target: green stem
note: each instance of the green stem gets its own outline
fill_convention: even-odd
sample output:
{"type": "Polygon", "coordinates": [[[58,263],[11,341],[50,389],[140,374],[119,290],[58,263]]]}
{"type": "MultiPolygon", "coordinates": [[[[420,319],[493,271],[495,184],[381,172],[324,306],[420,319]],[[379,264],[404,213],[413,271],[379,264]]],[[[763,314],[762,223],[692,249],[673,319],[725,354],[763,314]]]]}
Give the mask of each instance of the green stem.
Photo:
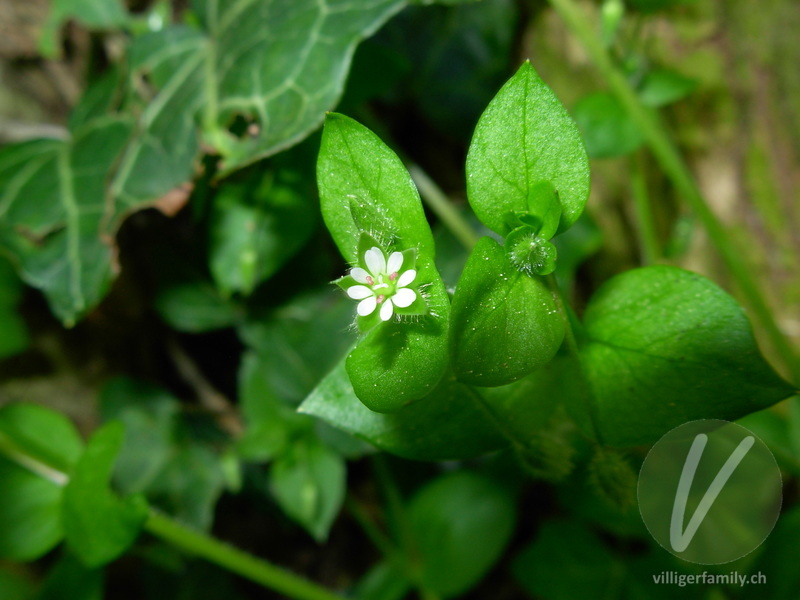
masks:
{"type": "Polygon", "coordinates": [[[751,310],[796,383],[800,380],[800,364],[790,343],[775,321],[770,308],[743,258],[744,254],[729,237],[724,227],[709,207],[691,173],[655,113],[643,106],[622,72],[616,66],[590,22],[574,0],[550,0],[551,4],[559,14],[573,34],[579,39],[591,59],[617,97],[637,124],[654,155],[667,175],[703,224],[710,238],[718,250],[751,310]]]}
{"type": "MultiPolygon", "coordinates": [[[[192,529],[174,520],[151,507],[144,528],[154,535],[189,553],[205,559],[243,577],[295,600],[342,600],[341,596],[270,563],[226,544],[204,533],[192,529]]],[[[19,465],[57,485],[64,486],[70,480],[65,473],[45,463],[24,450],[11,439],[0,433],[0,453],[19,465]]]]}
{"type": "Polygon", "coordinates": [[[359,502],[348,495],[345,501],[345,506],[361,527],[364,532],[376,548],[378,548],[385,558],[390,561],[395,560],[398,551],[394,544],[389,538],[373,521],[359,502]]]}
{"type": "Polygon", "coordinates": [[[145,529],[154,535],[191,554],[198,556],[269,589],[276,591],[296,600],[341,600],[342,597],[298,576],[209,536],[179,523],[151,508],[150,514],[145,524],[145,529]]]}
{"type": "Polygon", "coordinates": [[[420,192],[421,197],[442,222],[468,251],[472,249],[480,237],[473,228],[455,207],[447,196],[421,168],[413,164],[409,164],[408,169],[420,192]]]}
{"type": "Polygon", "coordinates": [[[634,203],[634,208],[637,225],[637,229],[640,239],[642,264],[649,265],[658,261],[662,256],[656,230],[651,201],[647,189],[643,158],[640,154],[632,160],[631,179],[631,190],[634,203]]]}

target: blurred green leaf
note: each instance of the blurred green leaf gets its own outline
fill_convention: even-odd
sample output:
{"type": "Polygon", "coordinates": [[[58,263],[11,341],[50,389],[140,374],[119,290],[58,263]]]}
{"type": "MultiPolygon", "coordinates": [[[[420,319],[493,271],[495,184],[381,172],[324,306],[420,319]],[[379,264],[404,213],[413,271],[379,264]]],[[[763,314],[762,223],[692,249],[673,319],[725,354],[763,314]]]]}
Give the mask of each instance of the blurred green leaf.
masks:
{"type": "Polygon", "coordinates": [[[509,215],[529,213],[537,216],[529,204],[532,188],[540,182],[549,182],[556,189],[562,208],[560,230],[565,231],[575,222],[583,211],[589,192],[589,164],[577,127],[559,100],[538,75],[530,63],[526,62],[495,96],[479,120],[470,147],[466,164],[468,199],[475,213],[482,222],[495,232],[506,236],[511,230],[509,215]]]}
{"type": "Polygon", "coordinates": [[[317,541],[322,542],[326,540],[333,521],[338,514],[344,499],[346,484],[346,466],[341,456],[318,441],[314,438],[306,437],[294,441],[287,451],[276,458],[270,470],[270,488],[278,503],[286,514],[305,528],[317,541]]]}
{"type": "Polygon", "coordinates": [[[588,213],[584,213],[569,230],[553,239],[553,243],[557,249],[558,257],[556,265],[555,275],[562,290],[567,290],[567,295],[571,290],[577,269],[590,257],[601,249],[603,242],[603,233],[588,213]]]}
{"type": "Polygon", "coordinates": [[[70,471],[79,458],[83,450],[83,442],[75,427],[69,419],[62,414],[40,405],[32,403],[14,403],[0,407],[0,435],[5,435],[19,448],[28,455],[50,467],[66,472],[70,471]]]}
{"type": "Polygon", "coordinates": [[[532,277],[520,272],[507,259],[503,249],[495,240],[484,236],[475,246],[457,286],[453,300],[450,347],[454,371],[460,380],[470,384],[484,386],[500,386],[522,378],[537,367],[550,361],[558,349],[564,336],[564,324],[557,312],[551,292],[538,276],[532,277]]]}
{"type": "Polygon", "coordinates": [[[0,558],[23,562],[35,560],[51,550],[63,537],[60,513],[62,490],[60,486],[5,459],[0,457],[0,539],[0,558]]]}
{"type": "Polygon", "coordinates": [[[573,114],[584,140],[589,158],[610,158],[628,155],[641,146],[644,140],[637,125],[631,118],[626,110],[612,94],[605,92],[596,92],[583,97],[574,107],[573,114]]]}
{"type": "Polygon", "coordinates": [[[421,564],[421,577],[426,588],[445,598],[454,597],[468,590],[483,578],[501,556],[513,533],[516,516],[515,500],[512,494],[497,482],[467,471],[462,471],[444,476],[427,485],[414,496],[409,507],[409,520],[421,564]]]}
{"type": "Polygon", "coordinates": [[[128,19],[128,14],[124,4],[121,0],[52,0],[48,17],[40,35],[39,44],[39,50],[46,58],[52,58],[58,55],[58,30],[67,20],[74,19],[90,29],[110,29],[124,26],[128,19]]]}
{"type": "Polygon", "coordinates": [[[360,340],[347,359],[347,370],[358,398],[373,410],[384,412],[395,410],[429,393],[442,377],[447,364],[447,324],[450,308],[447,294],[434,263],[435,250],[433,238],[416,189],[400,159],[370,130],[343,115],[331,114],[326,119],[317,171],[323,218],[343,256],[353,265],[360,264],[359,245],[365,233],[377,239],[383,252],[416,250],[416,285],[423,286],[428,313],[415,320],[392,320],[379,323],[360,340]]]}
{"type": "Polygon", "coordinates": [[[697,85],[697,81],[672,70],[666,69],[655,69],[646,74],[638,87],[638,95],[643,104],[654,107],[661,107],[675,102],[684,98],[693,92],[697,85]]]}
{"type": "Polygon", "coordinates": [[[596,400],[596,418],[602,439],[610,445],[625,446],[653,443],[669,430],[688,421],[706,418],[734,420],[754,411],[771,405],[791,395],[794,390],[775,373],[759,352],[749,321],[736,301],[712,282],[699,275],[671,266],[652,266],[629,271],[611,279],[594,295],[584,314],[585,334],[580,354],[596,400]]]}
{"type": "Polygon", "coordinates": [[[33,584],[29,579],[17,573],[9,571],[0,567],[0,597],[4,600],[31,600],[33,597],[33,584]]]}
{"type": "Polygon", "coordinates": [[[797,596],[797,591],[800,587],[800,572],[797,568],[797,562],[792,560],[797,539],[800,534],[800,507],[796,503],[784,513],[778,521],[775,528],[765,542],[764,552],[752,568],[751,573],[762,573],[766,578],[767,585],[759,586],[762,590],[760,597],[766,600],[794,600],[797,596]]]}
{"type": "Polygon", "coordinates": [[[301,173],[287,169],[278,169],[258,176],[243,184],[224,184],[215,198],[211,218],[210,269],[217,285],[224,294],[239,292],[249,295],[257,285],[271,276],[302,247],[312,233],[316,219],[316,209],[299,186],[301,173]]]}
{"type": "Polygon", "coordinates": [[[548,521],[543,524],[533,543],[517,556],[513,564],[513,571],[516,578],[531,595],[542,600],[572,600],[576,598],[617,598],[618,580],[623,573],[623,566],[608,550],[600,539],[588,529],[576,522],[564,521],[548,521]]]}
{"type": "Polygon", "coordinates": [[[196,444],[175,448],[171,458],[149,487],[148,496],[152,502],[178,519],[199,529],[206,530],[210,528],[213,522],[215,504],[224,490],[225,481],[220,462],[220,457],[210,449],[196,444]]]}
{"type": "Polygon", "coordinates": [[[389,562],[382,562],[370,570],[358,583],[353,593],[353,597],[357,600],[402,600],[406,598],[412,586],[407,577],[389,562]]]}
{"type": "Polygon", "coordinates": [[[0,360],[24,351],[28,346],[30,341],[25,321],[18,312],[18,307],[23,291],[23,287],[12,266],[4,257],[0,256],[0,333],[0,360]]]}
{"type": "Polygon", "coordinates": [[[234,326],[241,321],[244,313],[242,308],[234,301],[223,297],[211,282],[200,279],[169,282],[159,291],[155,301],[155,307],[163,319],[173,328],[183,332],[200,333],[234,326]]]}
{"type": "Polygon", "coordinates": [[[176,420],[179,408],[178,402],[172,395],[161,389],[143,382],[125,378],[118,378],[107,382],[100,395],[100,408],[104,421],[119,421],[125,426],[125,438],[115,464],[114,479],[121,493],[126,494],[144,491],[162,469],[171,456],[175,439],[176,420]]]}
{"type": "Polygon", "coordinates": [[[60,559],[47,575],[35,600],[103,600],[104,594],[104,571],[99,568],[89,569],[69,553],[64,553],[60,559]]]}
{"type": "Polygon", "coordinates": [[[90,567],[102,565],[114,559],[127,549],[136,539],[147,515],[147,504],[141,496],[134,496],[123,500],[114,495],[109,486],[113,466],[123,442],[124,426],[117,421],[105,425],[95,432],[78,462],[65,488],[62,510],[62,520],[67,542],[84,564],[90,567]]]}

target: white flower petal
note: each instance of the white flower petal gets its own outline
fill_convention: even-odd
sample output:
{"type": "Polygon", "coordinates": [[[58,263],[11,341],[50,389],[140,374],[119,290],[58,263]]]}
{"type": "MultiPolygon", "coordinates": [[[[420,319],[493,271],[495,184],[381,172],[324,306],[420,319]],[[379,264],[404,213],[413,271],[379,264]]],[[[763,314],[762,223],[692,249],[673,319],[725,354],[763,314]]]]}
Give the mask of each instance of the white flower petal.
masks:
{"type": "Polygon", "coordinates": [[[364,284],[367,283],[367,277],[370,275],[367,271],[359,267],[355,267],[350,270],[350,275],[356,282],[364,284]]]}
{"type": "Polygon", "coordinates": [[[367,316],[372,313],[375,309],[377,305],[377,300],[374,296],[370,296],[359,303],[357,307],[357,311],[358,315],[363,316],[367,316]]]}
{"type": "Polygon", "coordinates": [[[401,308],[405,308],[411,305],[416,299],[416,294],[413,290],[407,288],[399,289],[390,300],[398,307],[401,308]]]}
{"type": "Polygon", "coordinates": [[[397,282],[398,287],[404,287],[408,285],[413,282],[417,274],[416,270],[411,269],[407,271],[400,275],[397,282]]]}
{"type": "Polygon", "coordinates": [[[373,247],[365,252],[365,259],[366,265],[371,274],[375,277],[386,272],[386,263],[385,256],[379,247],[373,247]]]}
{"type": "Polygon", "coordinates": [[[372,290],[365,286],[361,285],[352,286],[347,289],[347,295],[351,298],[358,300],[361,300],[373,295],[372,290]]]}
{"type": "Polygon", "coordinates": [[[392,300],[390,299],[384,302],[380,310],[380,317],[382,321],[388,321],[392,317],[393,311],[393,307],[392,300]]]}
{"type": "Polygon", "coordinates": [[[403,256],[401,252],[395,252],[390,255],[387,264],[387,273],[391,274],[399,271],[403,263],[403,256]]]}

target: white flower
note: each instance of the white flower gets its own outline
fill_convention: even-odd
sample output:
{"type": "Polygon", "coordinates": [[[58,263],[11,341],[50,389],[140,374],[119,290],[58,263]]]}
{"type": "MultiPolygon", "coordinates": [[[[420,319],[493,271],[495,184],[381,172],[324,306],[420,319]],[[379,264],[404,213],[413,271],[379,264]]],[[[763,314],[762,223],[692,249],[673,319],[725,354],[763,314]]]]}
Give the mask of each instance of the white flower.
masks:
{"type": "Polygon", "coordinates": [[[355,267],[351,269],[350,275],[359,285],[350,286],[347,290],[347,296],[360,301],[357,307],[357,313],[361,316],[369,316],[380,305],[379,317],[383,321],[388,321],[394,313],[394,307],[407,308],[416,300],[417,292],[407,287],[415,280],[417,270],[409,269],[401,273],[404,260],[402,252],[393,252],[387,260],[382,250],[377,247],[373,247],[365,252],[363,263],[367,268],[355,267]]]}

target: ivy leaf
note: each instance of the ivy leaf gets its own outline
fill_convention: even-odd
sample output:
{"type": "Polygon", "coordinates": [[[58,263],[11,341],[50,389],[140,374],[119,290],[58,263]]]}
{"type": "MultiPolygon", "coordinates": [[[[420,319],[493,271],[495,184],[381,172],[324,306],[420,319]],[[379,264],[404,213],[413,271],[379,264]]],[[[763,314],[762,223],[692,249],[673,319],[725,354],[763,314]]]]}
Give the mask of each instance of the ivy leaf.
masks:
{"type": "MultiPolygon", "coordinates": [[[[405,5],[404,0],[332,0],[324,4],[315,0],[227,1],[194,0],[193,7],[202,27],[174,26],[135,38],[131,44],[125,73],[119,78],[125,87],[109,97],[107,79],[81,105],[68,141],[47,140],[15,145],[0,152],[0,218],[0,244],[12,253],[24,280],[45,293],[55,314],[69,326],[100,301],[114,276],[112,239],[124,217],[169,195],[184,203],[202,145],[221,155],[225,174],[289,147],[313,131],[339,99],[355,46],[405,5]]],[[[81,6],[99,7],[97,0],[82,0],[81,6]]]]}
{"type": "Polygon", "coordinates": [[[301,525],[319,542],[325,541],[333,521],[341,509],[346,489],[346,468],[344,458],[311,436],[294,443],[287,452],[278,457],[273,464],[270,471],[270,486],[273,494],[285,513],[301,525]]]}
{"type": "Polygon", "coordinates": [[[514,530],[516,508],[513,494],[497,482],[467,471],[463,471],[441,477],[424,487],[412,500],[409,507],[409,521],[420,556],[422,580],[427,588],[444,598],[454,597],[468,590],[478,582],[500,557],[514,530]]]}
{"type": "Polygon", "coordinates": [[[653,443],[669,430],[687,421],[710,418],[733,420],[773,404],[793,394],[794,389],[777,375],[760,354],[749,321],[736,301],[705,277],[674,267],[653,266],[629,271],[610,280],[595,294],[585,312],[585,335],[580,352],[584,368],[594,393],[596,418],[601,438],[610,445],[625,446],[653,443]]]}
{"type": "Polygon", "coordinates": [[[541,219],[529,202],[534,186],[547,181],[555,188],[562,208],[559,230],[564,231],[574,223],[583,211],[589,192],[589,169],[588,160],[577,127],[550,88],[542,81],[529,62],[525,62],[515,75],[507,82],[490,103],[478,122],[469,150],[466,165],[468,199],[475,213],[486,226],[502,235],[507,235],[513,227],[509,222],[510,215],[529,213],[541,219]]]}
{"type": "Polygon", "coordinates": [[[390,412],[428,394],[440,380],[447,365],[447,323],[449,315],[449,300],[434,262],[435,250],[433,237],[423,211],[419,195],[407,171],[397,156],[371,131],[344,115],[330,114],[326,120],[317,168],[323,218],[343,256],[353,264],[359,264],[359,243],[363,234],[369,234],[384,246],[382,250],[416,250],[416,284],[423,289],[429,313],[418,318],[388,321],[377,325],[361,340],[347,358],[347,370],[358,398],[374,411],[390,412]]]}
{"type": "Polygon", "coordinates": [[[0,204],[0,244],[16,259],[22,280],[45,292],[54,313],[68,325],[75,322],[79,315],[98,302],[107,289],[111,276],[112,250],[107,240],[100,238],[100,222],[104,219],[105,196],[103,186],[130,134],[132,124],[125,118],[111,118],[95,122],[75,133],[70,141],[43,140],[11,146],[0,151],[0,189],[4,190],[0,204]]]}
{"type": "Polygon", "coordinates": [[[84,564],[90,567],[100,566],[116,558],[134,542],[147,515],[147,504],[141,496],[135,496],[122,500],[114,495],[108,486],[113,466],[123,442],[124,428],[120,422],[112,422],[103,426],[92,436],[84,453],[76,465],[69,482],[65,488],[62,509],[62,520],[67,542],[84,564]]]}
{"type": "Polygon", "coordinates": [[[484,236],[476,245],[467,263],[454,295],[450,345],[453,368],[461,381],[479,386],[500,386],[522,378],[537,367],[550,361],[557,351],[564,337],[564,324],[558,313],[551,293],[541,279],[521,273],[507,259],[502,247],[493,239],[484,236]]]}

